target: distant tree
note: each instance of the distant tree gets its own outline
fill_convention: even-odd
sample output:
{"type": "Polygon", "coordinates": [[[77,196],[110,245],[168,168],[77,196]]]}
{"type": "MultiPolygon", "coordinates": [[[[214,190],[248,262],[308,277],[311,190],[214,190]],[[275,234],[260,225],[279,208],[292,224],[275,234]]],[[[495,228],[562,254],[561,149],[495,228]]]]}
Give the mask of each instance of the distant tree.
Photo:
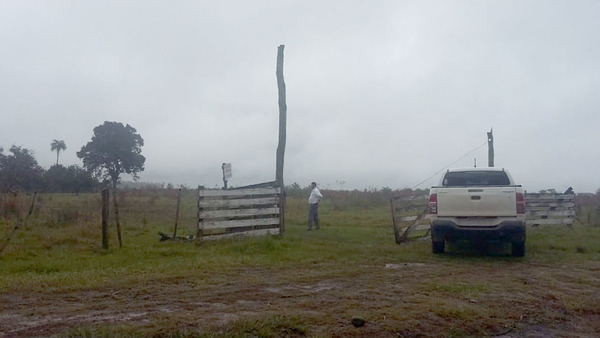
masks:
{"type": "Polygon", "coordinates": [[[96,177],[102,179],[111,181],[113,188],[116,188],[120,174],[124,173],[133,175],[134,179],[138,178],[138,173],[144,170],[145,157],[141,153],[141,148],[144,144],[141,136],[137,134],[136,129],[128,124],[124,126],[122,123],[105,121],[105,123],[94,128],[94,134],[91,140],[77,152],[77,156],[83,160],[83,166],[96,177]]]}
{"type": "Polygon", "coordinates": [[[34,191],[42,188],[42,176],[45,170],[39,166],[31,151],[28,149],[13,145],[10,149],[11,154],[5,155],[3,148],[0,148],[0,191],[22,190],[29,191],[34,191]]]}
{"type": "Polygon", "coordinates": [[[57,158],[56,165],[58,165],[59,155],[60,151],[65,150],[67,148],[65,143],[63,140],[59,140],[55,139],[51,142],[51,151],[56,151],[57,153],[57,158]]]}
{"type": "Polygon", "coordinates": [[[46,190],[48,192],[69,193],[92,192],[98,187],[99,182],[91,176],[90,172],[76,165],[72,165],[67,168],[61,165],[54,165],[47,170],[44,175],[46,190]]]}

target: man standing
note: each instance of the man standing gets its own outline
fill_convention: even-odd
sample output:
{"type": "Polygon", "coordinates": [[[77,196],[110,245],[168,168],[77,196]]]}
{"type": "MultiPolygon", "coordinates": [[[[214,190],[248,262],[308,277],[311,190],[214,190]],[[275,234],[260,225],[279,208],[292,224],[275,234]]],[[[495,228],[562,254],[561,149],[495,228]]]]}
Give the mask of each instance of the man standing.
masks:
{"type": "Polygon", "coordinates": [[[315,226],[315,230],[320,230],[320,226],[318,218],[318,204],[323,196],[320,192],[315,182],[311,182],[311,192],[308,201],[310,207],[309,210],[308,227],[307,231],[310,231],[314,222],[315,226]]]}

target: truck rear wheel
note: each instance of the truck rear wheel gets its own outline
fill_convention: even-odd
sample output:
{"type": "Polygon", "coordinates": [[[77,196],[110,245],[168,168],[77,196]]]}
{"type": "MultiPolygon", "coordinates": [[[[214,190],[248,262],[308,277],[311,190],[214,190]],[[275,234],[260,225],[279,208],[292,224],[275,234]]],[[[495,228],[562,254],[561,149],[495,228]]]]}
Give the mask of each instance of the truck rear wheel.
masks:
{"type": "Polygon", "coordinates": [[[444,240],[440,241],[433,241],[432,239],[432,252],[435,254],[443,254],[445,250],[445,242],[444,240]]]}
{"type": "Polygon", "coordinates": [[[513,257],[523,257],[525,253],[525,243],[526,242],[522,241],[511,242],[511,253],[513,257]]]}

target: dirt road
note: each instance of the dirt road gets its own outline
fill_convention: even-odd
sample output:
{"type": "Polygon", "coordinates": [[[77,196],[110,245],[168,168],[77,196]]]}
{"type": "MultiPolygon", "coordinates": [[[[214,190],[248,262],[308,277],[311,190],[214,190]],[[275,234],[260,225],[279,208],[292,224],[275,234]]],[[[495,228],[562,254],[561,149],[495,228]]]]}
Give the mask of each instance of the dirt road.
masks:
{"type": "Polygon", "coordinates": [[[518,262],[481,263],[438,261],[430,263],[392,262],[367,266],[331,266],[320,264],[295,270],[242,268],[224,271],[219,277],[199,275],[177,279],[149,280],[140,285],[121,287],[119,281],[108,282],[105,288],[65,293],[10,293],[0,295],[0,337],[49,336],[68,332],[77,327],[118,326],[125,324],[141,335],[166,336],[174,332],[200,332],[227,333],[228,326],[241,320],[262,320],[285,317],[307,327],[305,333],[281,326],[277,335],[288,336],[316,335],[321,336],[392,336],[397,337],[462,335],[515,337],[534,336],[600,336],[600,262],[563,266],[540,265],[518,262]],[[357,328],[350,323],[352,316],[362,316],[367,324],[357,328]]]}

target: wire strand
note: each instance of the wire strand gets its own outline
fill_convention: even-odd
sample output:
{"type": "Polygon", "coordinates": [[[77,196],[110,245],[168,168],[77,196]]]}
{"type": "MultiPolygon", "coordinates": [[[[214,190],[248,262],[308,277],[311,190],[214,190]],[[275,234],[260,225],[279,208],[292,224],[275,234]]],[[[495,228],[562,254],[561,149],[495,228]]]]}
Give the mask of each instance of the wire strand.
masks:
{"type": "Polygon", "coordinates": [[[470,151],[461,157],[459,159],[444,167],[426,179],[419,183],[410,189],[412,190],[424,183],[428,181],[432,178],[439,174],[439,173],[460,161],[472,153],[478,150],[489,142],[486,141],[480,145],[476,148],[470,151]]]}

